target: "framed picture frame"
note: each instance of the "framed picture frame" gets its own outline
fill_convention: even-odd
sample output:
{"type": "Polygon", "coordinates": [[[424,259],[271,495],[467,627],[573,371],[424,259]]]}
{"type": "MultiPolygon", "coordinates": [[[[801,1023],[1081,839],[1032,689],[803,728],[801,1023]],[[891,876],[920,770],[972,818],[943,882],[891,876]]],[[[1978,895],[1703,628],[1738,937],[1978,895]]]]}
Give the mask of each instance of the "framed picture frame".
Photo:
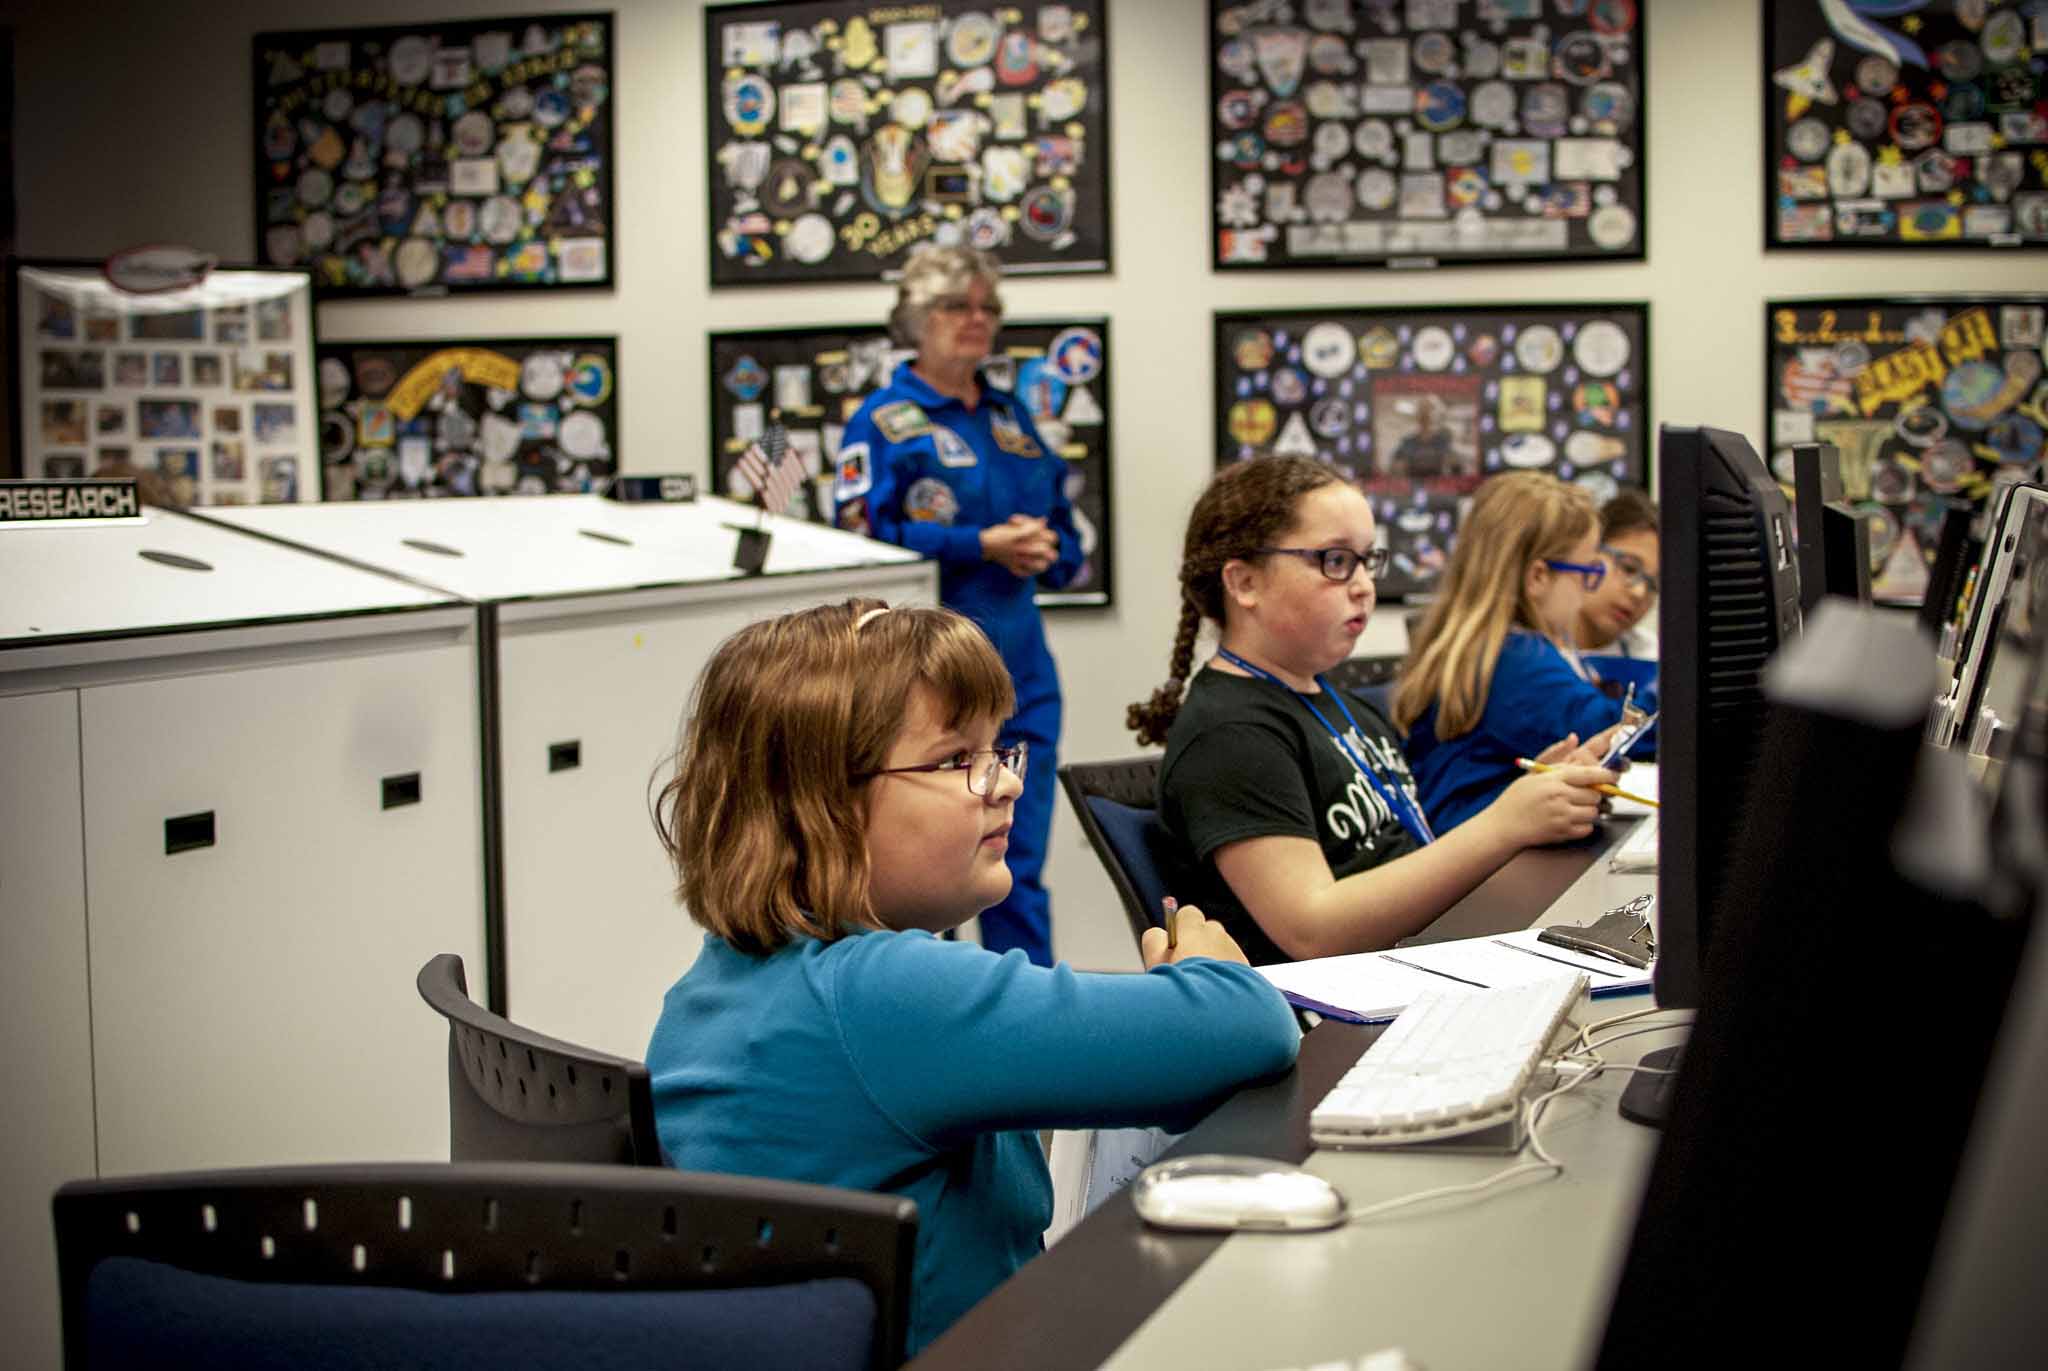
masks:
{"type": "Polygon", "coordinates": [[[252,41],[254,237],[267,263],[308,268],[322,297],[611,287],[615,261],[613,16],[606,12],[422,22],[400,26],[258,33],[252,41]]]}
{"type": "Polygon", "coordinates": [[[2048,47],[2048,15],[2018,4],[1988,8],[1979,0],[1926,0],[1925,4],[1883,7],[1809,4],[1763,4],[1764,243],[1767,249],[2034,250],[2048,248],[2048,114],[2041,103],[2041,52],[2048,47]]]}
{"type": "Polygon", "coordinates": [[[16,365],[10,378],[18,472],[33,479],[145,473],[161,478],[168,502],[183,506],[292,502],[317,499],[313,366],[315,330],[311,280],[305,271],[216,265],[195,283],[141,293],[116,287],[99,262],[31,258],[10,262],[7,298],[16,365]]]}
{"type": "Polygon", "coordinates": [[[319,428],[323,490],[330,500],[585,492],[599,489],[620,467],[618,340],[615,335],[468,339],[447,339],[327,343],[318,350],[319,428]]]}
{"type": "MultiPolygon", "coordinates": [[[[832,522],[832,485],[843,424],[915,353],[896,344],[883,327],[867,325],[714,332],[710,338],[711,490],[738,498],[753,498],[732,472],[739,454],[772,424],[779,422],[812,477],[785,512],[823,523],[832,522]]],[[[1047,444],[1068,464],[1067,488],[1083,543],[1082,572],[1065,588],[1041,587],[1035,597],[1042,609],[1100,607],[1113,604],[1114,528],[1111,500],[1111,397],[1108,320],[1102,316],[1051,319],[1006,319],[997,338],[998,350],[983,364],[983,379],[1022,398],[1047,444]]]]}
{"type": "Polygon", "coordinates": [[[949,0],[916,5],[766,2],[706,7],[704,17],[709,281],[715,287],[885,279],[924,240],[969,244],[998,254],[1008,275],[1110,270],[1109,93],[1105,0],[1013,7],[949,0]]]}
{"type": "Polygon", "coordinates": [[[1378,588],[1382,599],[1396,600],[1429,593],[1445,569],[1472,492],[1485,477],[1508,469],[1545,470],[1584,486],[1602,503],[1623,486],[1648,486],[1649,307],[1644,301],[1232,311],[1214,314],[1216,466],[1265,454],[1307,457],[1332,464],[1366,492],[1392,558],[1378,588]]]}
{"type": "Polygon", "coordinates": [[[1845,496],[1864,514],[1870,531],[1873,600],[1916,604],[1923,596],[1945,513],[1957,505],[1982,513],[2004,484],[2048,478],[2048,292],[2027,294],[1772,299],[1764,305],[1767,449],[1774,476],[1792,492],[1791,445],[1814,441],[1832,442],[1840,453],[1845,496]]]}
{"type": "Polygon", "coordinates": [[[1473,13],[1459,0],[1306,0],[1298,6],[1263,0],[1209,0],[1210,256],[1216,271],[1346,267],[1423,268],[1456,265],[1646,259],[1645,44],[1637,0],[1480,0],[1473,13]]]}

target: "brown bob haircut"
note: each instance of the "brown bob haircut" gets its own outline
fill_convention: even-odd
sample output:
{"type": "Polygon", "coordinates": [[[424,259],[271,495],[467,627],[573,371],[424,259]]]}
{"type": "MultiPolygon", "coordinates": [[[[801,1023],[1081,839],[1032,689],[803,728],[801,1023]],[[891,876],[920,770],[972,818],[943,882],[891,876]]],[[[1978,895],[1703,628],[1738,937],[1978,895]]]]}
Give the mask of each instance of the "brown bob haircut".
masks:
{"type": "Polygon", "coordinates": [[[678,875],[677,897],[694,921],[742,951],[763,956],[801,935],[831,941],[854,931],[884,927],[872,906],[866,840],[867,784],[852,778],[884,767],[917,687],[928,689],[946,726],[1010,716],[1015,702],[1008,672],[983,631],[963,615],[940,608],[890,608],[881,600],[855,598],[754,623],[721,643],[696,683],[668,778],[654,801],[654,823],[678,875]]]}

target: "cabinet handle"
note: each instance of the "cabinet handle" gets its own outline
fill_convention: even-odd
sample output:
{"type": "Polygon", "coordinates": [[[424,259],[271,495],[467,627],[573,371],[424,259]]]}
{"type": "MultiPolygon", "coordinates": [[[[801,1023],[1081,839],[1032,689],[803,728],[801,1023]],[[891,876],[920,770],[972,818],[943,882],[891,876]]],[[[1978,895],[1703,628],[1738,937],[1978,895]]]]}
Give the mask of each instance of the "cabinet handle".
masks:
{"type": "Polygon", "coordinates": [[[196,849],[212,847],[215,842],[215,814],[212,810],[198,813],[168,818],[164,821],[165,855],[172,855],[196,849]]]}
{"type": "Polygon", "coordinates": [[[580,739],[550,744],[548,750],[548,771],[553,773],[580,767],[580,739]]]}
{"type": "Polygon", "coordinates": [[[386,810],[419,803],[422,797],[421,773],[415,772],[385,777],[381,780],[382,808],[386,810]]]}

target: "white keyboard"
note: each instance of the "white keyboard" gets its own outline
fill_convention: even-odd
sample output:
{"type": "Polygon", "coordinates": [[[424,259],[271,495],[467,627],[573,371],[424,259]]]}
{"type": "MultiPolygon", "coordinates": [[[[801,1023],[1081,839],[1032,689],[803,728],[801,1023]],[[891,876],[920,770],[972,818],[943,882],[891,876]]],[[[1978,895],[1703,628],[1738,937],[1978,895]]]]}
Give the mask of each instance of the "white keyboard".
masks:
{"type": "Polygon", "coordinates": [[[1568,1013],[1578,1004],[1589,978],[1579,974],[1550,976],[1529,983],[1468,991],[1453,987],[1425,992],[1405,1009],[1313,1110],[1310,1120],[1311,1140],[1322,1145],[1384,1146],[1458,1136],[1513,1120],[1526,1087],[1568,1013]]]}

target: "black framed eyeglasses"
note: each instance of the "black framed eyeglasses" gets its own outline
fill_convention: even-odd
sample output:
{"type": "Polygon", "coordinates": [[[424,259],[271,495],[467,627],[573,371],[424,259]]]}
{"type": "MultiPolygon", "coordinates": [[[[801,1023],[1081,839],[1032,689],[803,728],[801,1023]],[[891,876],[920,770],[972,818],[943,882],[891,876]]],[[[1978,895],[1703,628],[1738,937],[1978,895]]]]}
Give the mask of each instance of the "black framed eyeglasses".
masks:
{"type": "Polygon", "coordinates": [[[880,775],[918,773],[965,772],[968,790],[974,795],[986,798],[995,792],[999,769],[1006,768],[1021,781],[1025,776],[1028,758],[1028,744],[1019,742],[1010,747],[958,753],[946,759],[932,763],[880,769],[856,774],[852,779],[857,783],[880,775]]]}
{"type": "Polygon", "coordinates": [[[1614,564],[1615,570],[1631,588],[1641,586],[1652,599],[1659,595],[1660,585],[1658,577],[1647,570],[1642,561],[1634,556],[1603,545],[1600,549],[1601,554],[1614,564]]]}
{"type": "Polygon", "coordinates": [[[1555,571],[1579,575],[1586,590],[1590,591],[1597,590],[1604,580],[1607,573],[1606,565],[1599,563],[1579,563],[1566,560],[1546,558],[1543,564],[1555,571]]]}
{"type": "Polygon", "coordinates": [[[1359,565],[1363,565],[1369,578],[1377,580],[1387,568],[1391,553],[1386,547],[1374,547],[1363,554],[1343,545],[1316,549],[1264,547],[1255,550],[1261,555],[1288,555],[1313,560],[1327,579],[1342,583],[1350,581],[1359,565]]]}

